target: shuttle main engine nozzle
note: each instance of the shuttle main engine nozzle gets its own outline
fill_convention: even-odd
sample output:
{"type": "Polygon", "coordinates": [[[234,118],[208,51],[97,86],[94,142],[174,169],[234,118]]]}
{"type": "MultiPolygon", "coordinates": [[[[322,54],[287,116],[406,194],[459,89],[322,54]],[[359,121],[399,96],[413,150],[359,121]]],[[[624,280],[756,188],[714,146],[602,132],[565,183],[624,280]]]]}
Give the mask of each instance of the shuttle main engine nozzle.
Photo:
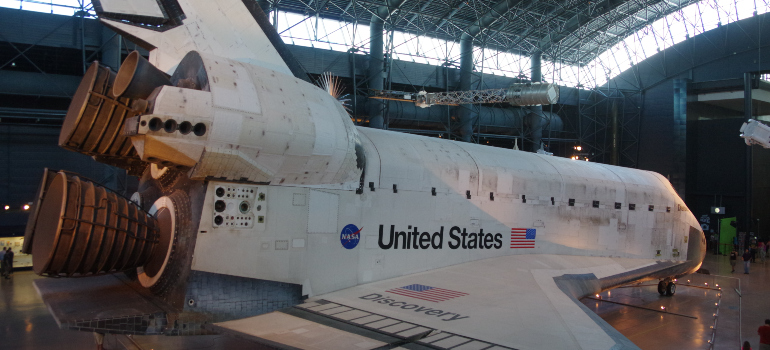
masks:
{"type": "Polygon", "coordinates": [[[111,69],[94,62],[87,70],[70,104],[60,132],[59,145],[64,148],[91,156],[102,162],[123,168],[133,175],[140,175],[146,167],[146,163],[140,160],[130,140],[122,132],[124,121],[138,114],[129,106],[130,100],[126,98],[112,98],[111,92],[116,75],[111,69]]]}
{"type": "Polygon", "coordinates": [[[90,181],[62,171],[56,173],[46,170],[33,211],[32,226],[27,233],[31,241],[29,249],[33,255],[33,268],[36,274],[62,277],[96,275],[121,271],[144,266],[158,268],[166,258],[166,251],[171,243],[170,234],[162,229],[162,218],[153,217],[130,201],[90,181]]]}
{"type": "Polygon", "coordinates": [[[112,95],[116,98],[122,97],[132,99],[147,99],[156,87],[163,86],[169,86],[173,85],[168,75],[163,72],[154,66],[136,51],[132,51],[123,62],[117,74],[112,91],[112,95]]]}

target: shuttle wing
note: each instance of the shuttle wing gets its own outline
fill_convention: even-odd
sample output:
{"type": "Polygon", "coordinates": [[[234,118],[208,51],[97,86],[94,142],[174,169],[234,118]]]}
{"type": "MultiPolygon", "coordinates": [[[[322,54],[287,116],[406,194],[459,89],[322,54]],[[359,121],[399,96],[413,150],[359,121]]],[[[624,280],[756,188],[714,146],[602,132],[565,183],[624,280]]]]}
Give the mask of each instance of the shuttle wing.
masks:
{"type": "Polygon", "coordinates": [[[213,328],[247,337],[259,342],[306,349],[359,348],[372,349],[381,347],[390,349],[408,344],[408,348],[461,349],[638,349],[635,345],[583,305],[579,298],[623,284],[670,275],[683,267],[686,262],[662,262],[649,259],[635,259],[545,255],[516,255],[471,262],[407,276],[357,286],[309,299],[307,303],[285,310],[248,318],[214,324],[213,328]]]}

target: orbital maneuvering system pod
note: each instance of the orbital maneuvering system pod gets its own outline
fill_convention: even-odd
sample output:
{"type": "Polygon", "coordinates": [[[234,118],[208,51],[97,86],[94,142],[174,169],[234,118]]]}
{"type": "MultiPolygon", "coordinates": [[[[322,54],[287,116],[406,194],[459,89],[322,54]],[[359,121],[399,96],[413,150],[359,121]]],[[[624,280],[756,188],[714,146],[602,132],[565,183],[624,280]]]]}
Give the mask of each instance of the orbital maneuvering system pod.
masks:
{"type": "Polygon", "coordinates": [[[131,201],[94,182],[71,173],[46,170],[27,230],[28,243],[25,250],[34,254],[34,272],[43,275],[64,277],[97,275],[137,269],[138,278],[143,286],[159,292],[166,292],[180,276],[176,269],[187,268],[188,251],[179,247],[180,240],[192,246],[194,224],[200,216],[189,203],[204,180],[213,178],[238,182],[312,185],[356,181],[362,176],[365,158],[356,129],[340,104],[322,90],[290,76],[278,76],[274,71],[224,58],[191,52],[181,61],[172,76],[168,76],[134,51],[126,59],[117,74],[95,61],[89,68],[72,102],[61,131],[60,145],[146,178],[131,201]],[[289,90],[304,101],[302,105],[290,100],[289,90]]]}

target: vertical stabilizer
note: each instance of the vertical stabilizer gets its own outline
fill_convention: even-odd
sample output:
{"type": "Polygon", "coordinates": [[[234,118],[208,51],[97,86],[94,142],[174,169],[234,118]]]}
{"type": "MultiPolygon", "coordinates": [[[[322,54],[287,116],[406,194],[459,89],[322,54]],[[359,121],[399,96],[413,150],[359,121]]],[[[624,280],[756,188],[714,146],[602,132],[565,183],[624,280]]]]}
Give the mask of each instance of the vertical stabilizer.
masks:
{"type": "Polygon", "coordinates": [[[307,79],[301,68],[286,50],[279,36],[266,20],[258,24],[257,17],[266,17],[261,9],[249,7],[250,1],[233,0],[93,0],[95,10],[104,24],[146,49],[150,51],[150,63],[168,73],[172,73],[176,66],[188,52],[193,51],[212,54],[263,67],[300,78],[307,79]]]}

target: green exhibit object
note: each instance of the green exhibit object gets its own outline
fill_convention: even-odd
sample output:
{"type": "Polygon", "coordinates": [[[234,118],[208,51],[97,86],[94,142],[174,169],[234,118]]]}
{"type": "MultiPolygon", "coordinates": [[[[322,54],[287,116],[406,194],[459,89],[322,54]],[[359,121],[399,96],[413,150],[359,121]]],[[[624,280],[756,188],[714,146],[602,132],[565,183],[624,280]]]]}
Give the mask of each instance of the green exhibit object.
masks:
{"type": "Polygon", "coordinates": [[[736,220],[736,216],[731,218],[720,219],[720,239],[719,241],[720,245],[719,252],[724,255],[729,254],[733,246],[733,238],[736,237],[736,228],[729,224],[736,220]]]}

